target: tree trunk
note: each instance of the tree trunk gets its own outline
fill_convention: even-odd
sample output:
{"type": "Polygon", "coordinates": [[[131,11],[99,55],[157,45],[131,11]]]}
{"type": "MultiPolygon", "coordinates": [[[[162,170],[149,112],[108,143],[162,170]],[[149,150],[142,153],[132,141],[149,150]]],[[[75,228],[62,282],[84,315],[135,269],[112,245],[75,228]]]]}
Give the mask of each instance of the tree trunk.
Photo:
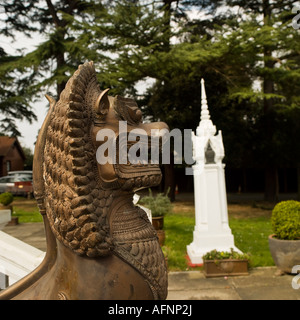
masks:
{"type": "Polygon", "coordinates": [[[243,172],[243,181],[242,186],[243,184],[242,191],[243,193],[247,193],[248,192],[247,183],[247,171],[244,167],[243,172]]]}
{"type": "MultiPolygon", "coordinates": [[[[61,68],[61,67],[65,66],[65,61],[64,54],[62,51],[61,53],[57,53],[56,57],[57,65],[57,69],[61,68]]],[[[59,99],[60,95],[64,89],[66,84],[66,83],[64,80],[63,82],[57,83],[57,100],[59,99]]]]}
{"type": "Polygon", "coordinates": [[[265,201],[271,202],[273,203],[278,202],[279,190],[278,171],[277,167],[272,166],[270,166],[265,168],[265,193],[264,197],[265,201]]]}
{"type": "Polygon", "coordinates": [[[173,1],[174,3],[174,0],[164,0],[164,15],[165,19],[164,24],[164,29],[165,27],[164,33],[166,36],[164,42],[164,51],[168,52],[170,49],[171,30],[171,6],[173,1]]]}
{"type": "MultiPolygon", "coordinates": [[[[52,0],[46,0],[46,1],[52,20],[57,32],[57,36],[59,40],[58,43],[59,44],[55,50],[56,50],[54,54],[56,61],[57,65],[56,70],[60,71],[59,70],[60,68],[65,66],[65,57],[64,55],[65,51],[63,47],[66,31],[67,22],[64,18],[60,18],[58,14],[59,13],[54,5],[53,6],[52,0]]],[[[65,81],[57,83],[56,88],[57,86],[57,100],[59,99],[61,92],[64,90],[66,83],[65,81]]],[[[70,15],[72,15],[73,11],[76,7],[76,1],[70,1],[69,3],[69,7],[66,12],[70,15]]]]}
{"type": "MultiPolygon", "coordinates": [[[[274,109],[273,105],[274,103],[272,98],[264,98],[264,120],[265,134],[264,153],[266,166],[265,169],[265,200],[267,201],[276,202],[278,199],[279,188],[278,175],[278,171],[275,164],[275,160],[272,156],[272,151],[274,139],[273,119],[274,109]]],[[[274,62],[272,58],[272,52],[273,48],[267,45],[264,48],[264,62],[266,71],[270,70],[274,68],[274,62]]],[[[267,72],[264,76],[264,94],[274,94],[274,83],[269,74],[267,72]]],[[[272,11],[269,0],[263,0],[263,4],[264,22],[265,25],[270,25],[270,20],[272,11]]]]}
{"type": "MultiPolygon", "coordinates": [[[[170,157],[170,164],[164,164],[164,192],[166,195],[167,191],[169,197],[172,202],[175,201],[175,188],[174,165],[174,156],[173,152],[171,152],[170,157]]],[[[170,48],[171,28],[171,6],[173,1],[174,3],[174,0],[165,0],[163,1],[164,5],[164,14],[165,18],[164,27],[165,27],[164,34],[166,34],[166,36],[164,42],[164,46],[163,50],[167,52],[169,52],[170,48]]],[[[170,86],[169,81],[165,80],[163,85],[167,88],[170,86]]]]}
{"type": "MultiPolygon", "coordinates": [[[[64,42],[65,40],[66,32],[65,28],[59,27],[57,29],[57,34],[60,40],[59,42],[64,45],[58,47],[60,49],[55,52],[55,56],[57,64],[57,70],[60,75],[61,73],[61,68],[62,70],[65,66],[66,65],[65,58],[64,42]]],[[[64,89],[66,84],[66,81],[60,81],[62,82],[57,82],[57,100],[59,99],[60,95],[64,89]]],[[[66,23],[63,20],[62,24],[66,23]]]]}
{"type": "Polygon", "coordinates": [[[171,152],[170,159],[170,164],[164,164],[164,191],[165,195],[167,192],[169,197],[171,201],[171,202],[175,201],[175,184],[174,165],[174,156],[173,152],[171,152]]]}
{"type": "Polygon", "coordinates": [[[300,163],[298,163],[297,170],[297,180],[298,194],[298,199],[300,202],[300,163]]]}

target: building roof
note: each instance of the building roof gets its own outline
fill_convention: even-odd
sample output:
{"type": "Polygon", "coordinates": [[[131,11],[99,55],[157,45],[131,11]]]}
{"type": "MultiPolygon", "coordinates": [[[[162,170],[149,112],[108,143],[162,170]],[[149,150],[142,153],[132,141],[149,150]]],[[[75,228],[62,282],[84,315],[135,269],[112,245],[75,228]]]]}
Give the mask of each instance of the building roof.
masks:
{"type": "Polygon", "coordinates": [[[6,156],[12,147],[15,145],[19,151],[20,155],[25,159],[25,155],[21,147],[17,138],[16,137],[0,136],[0,157],[2,156],[6,156]]]}

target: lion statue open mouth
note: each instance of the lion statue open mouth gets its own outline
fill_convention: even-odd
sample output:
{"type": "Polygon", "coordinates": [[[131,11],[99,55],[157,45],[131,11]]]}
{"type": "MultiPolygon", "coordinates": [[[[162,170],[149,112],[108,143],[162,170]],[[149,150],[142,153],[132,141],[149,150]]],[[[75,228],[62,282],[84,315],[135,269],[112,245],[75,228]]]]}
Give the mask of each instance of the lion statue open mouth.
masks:
{"type": "MultiPolygon", "coordinates": [[[[133,194],[136,190],[160,184],[161,174],[158,164],[120,162],[110,163],[98,163],[96,153],[105,142],[98,139],[99,131],[108,129],[115,134],[115,140],[118,146],[117,150],[127,149],[136,142],[128,140],[128,133],[139,128],[149,136],[151,130],[167,128],[164,123],[143,124],[141,111],[133,100],[121,97],[109,97],[108,90],[100,91],[93,62],[82,64],[68,82],[57,103],[49,96],[50,108],[39,134],[34,157],[34,183],[35,197],[44,219],[47,243],[46,257],[40,266],[29,275],[12,286],[0,293],[0,299],[165,299],[167,295],[167,274],[164,256],[159,245],[156,234],[144,211],[132,203],[133,194]],[[127,123],[127,132],[120,132],[120,121],[127,123]]],[[[118,151],[115,159],[119,159],[118,151]]]]}

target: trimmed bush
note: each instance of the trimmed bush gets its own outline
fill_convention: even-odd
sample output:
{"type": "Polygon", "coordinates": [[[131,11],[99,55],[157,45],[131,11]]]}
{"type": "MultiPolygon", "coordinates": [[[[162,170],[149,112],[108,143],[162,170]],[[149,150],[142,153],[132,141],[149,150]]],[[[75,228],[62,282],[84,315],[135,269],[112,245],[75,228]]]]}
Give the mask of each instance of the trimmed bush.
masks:
{"type": "Polygon", "coordinates": [[[300,201],[288,200],[290,201],[283,201],[277,204],[272,211],[272,215],[271,220],[273,231],[278,239],[287,240],[300,240],[300,201]]]}
{"type": "Polygon", "coordinates": [[[0,203],[5,206],[6,206],[13,202],[13,195],[11,193],[7,192],[0,194],[0,203]]]}
{"type": "Polygon", "coordinates": [[[156,217],[163,216],[172,212],[173,207],[170,200],[167,195],[165,195],[161,193],[157,194],[158,195],[154,197],[152,193],[151,189],[149,189],[149,196],[144,196],[144,197],[140,199],[139,204],[140,204],[146,207],[151,210],[152,217],[156,217]]]}

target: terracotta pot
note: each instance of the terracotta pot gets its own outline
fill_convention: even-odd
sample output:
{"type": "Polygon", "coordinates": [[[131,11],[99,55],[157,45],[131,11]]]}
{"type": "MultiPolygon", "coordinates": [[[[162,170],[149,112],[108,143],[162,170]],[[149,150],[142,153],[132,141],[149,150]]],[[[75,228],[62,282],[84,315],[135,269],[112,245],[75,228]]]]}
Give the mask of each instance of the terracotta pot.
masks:
{"type": "Polygon", "coordinates": [[[164,217],[162,216],[158,216],[160,217],[152,217],[152,224],[155,230],[162,230],[164,225],[164,217]]]}
{"type": "Polygon", "coordinates": [[[156,231],[158,238],[160,246],[163,246],[165,241],[165,231],[163,230],[156,230],[156,231]]]}
{"type": "Polygon", "coordinates": [[[284,240],[276,239],[274,235],[269,235],[269,246],[271,254],[277,268],[281,271],[285,273],[292,273],[292,268],[297,265],[300,265],[300,240],[284,240]]]}
{"type": "Polygon", "coordinates": [[[248,275],[248,260],[229,259],[225,259],[223,260],[204,260],[204,270],[203,270],[205,277],[214,277],[229,276],[233,276],[248,275]]]}
{"type": "Polygon", "coordinates": [[[12,216],[11,221],[10,220],[7,224],[7,226],[15,226],[19,224],[18,217],[13,217],[12,216]]]}

